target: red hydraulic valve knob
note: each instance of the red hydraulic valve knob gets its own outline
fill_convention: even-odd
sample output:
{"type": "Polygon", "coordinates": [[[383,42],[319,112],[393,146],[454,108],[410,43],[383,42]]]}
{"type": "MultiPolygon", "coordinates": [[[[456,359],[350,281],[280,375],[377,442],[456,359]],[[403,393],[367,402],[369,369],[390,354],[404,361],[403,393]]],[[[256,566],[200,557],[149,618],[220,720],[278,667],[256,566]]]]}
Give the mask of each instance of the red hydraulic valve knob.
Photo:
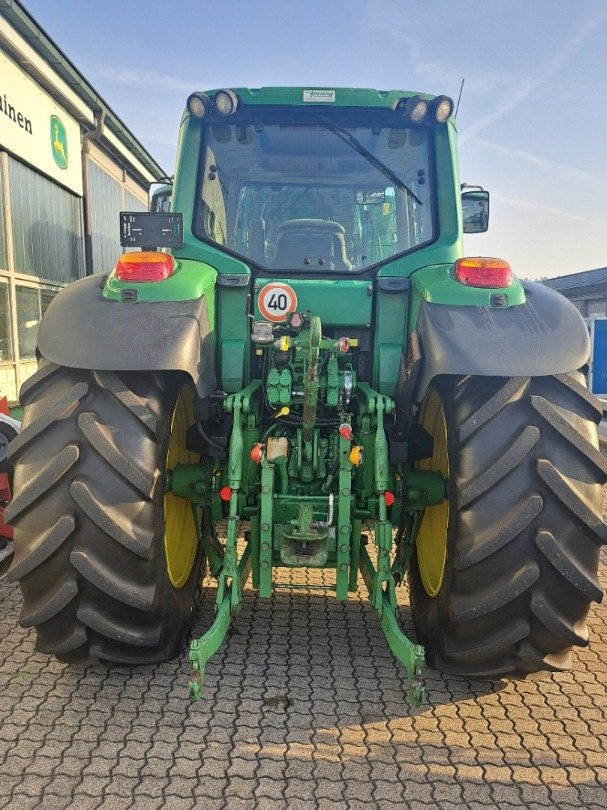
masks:
{"type": "Polygon", "coordinates": [[[229,486],[225,486],[220,489],[219,495],[221,500],[226,502],[230,501],[232,492],[231,488],[229,486]]]}
{"type": "Polygon", "coordinates": [[[342,423],[339,428],[339,433],[341,437],[352,441],[353,436],[352,435],[352,428],[350,424],[346,423],[342,423]]]}
{"type": "Polygon", "coordinates": [[[262,443],[256,443],[252,448],[250,452],[250,458],[255,464],[259,464],[263,458],[264,446],[262,443]]]}

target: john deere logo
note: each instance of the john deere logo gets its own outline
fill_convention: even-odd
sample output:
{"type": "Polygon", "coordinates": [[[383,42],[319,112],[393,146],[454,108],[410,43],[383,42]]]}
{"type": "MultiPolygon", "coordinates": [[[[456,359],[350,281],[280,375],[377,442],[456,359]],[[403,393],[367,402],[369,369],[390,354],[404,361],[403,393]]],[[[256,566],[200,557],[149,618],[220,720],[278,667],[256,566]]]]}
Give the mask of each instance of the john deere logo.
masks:
{"type": "Polygon", "coordinates": [[[50,121],[51,144],[53,157],[56,163],[60,169],[67,169],[68,165],[68,157],[67,136],[65,128],[58,116],[52,115],[50,121]]]}

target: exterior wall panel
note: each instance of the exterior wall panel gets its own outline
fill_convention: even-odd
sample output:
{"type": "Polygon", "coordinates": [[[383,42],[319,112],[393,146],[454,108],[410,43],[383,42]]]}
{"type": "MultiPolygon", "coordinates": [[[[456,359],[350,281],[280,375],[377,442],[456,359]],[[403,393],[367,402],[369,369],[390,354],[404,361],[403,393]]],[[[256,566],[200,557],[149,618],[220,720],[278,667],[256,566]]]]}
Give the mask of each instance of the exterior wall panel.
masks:
{"type": "Polygon", "coordinates": [[[94,160],[88,157],[87,164],[89,187],[89,207],[91,223],[91,232],[93,267],[95,273],[111,271],[124,251],[120,245],[119,226],[119,211],[142,211],[147,209],[147,202],[129,190],[124,181],[119,180],[94,160]]]}
{"type": "Polygon", "coordinates": [[[82,222],[81,199],[14,159],[9,159],[9,176],[11,200],[11,216],[14,246],[15,272],[51,280],[63,284],[77,279],[83,274],[82,222]]]}

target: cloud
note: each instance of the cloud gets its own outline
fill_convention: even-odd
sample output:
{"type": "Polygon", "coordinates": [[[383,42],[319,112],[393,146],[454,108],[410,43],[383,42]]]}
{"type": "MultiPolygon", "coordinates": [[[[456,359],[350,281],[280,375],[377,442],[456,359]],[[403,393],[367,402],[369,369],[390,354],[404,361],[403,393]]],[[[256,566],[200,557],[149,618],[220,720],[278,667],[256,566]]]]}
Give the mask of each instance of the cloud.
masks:
{"type": "Polygon", "coordinates": [[[559,50],[557,54],[544,65],[541,70],[534,75],[524,78],[520,81],[519,86],[507,95],[498,107],[466,128],[459,138],[460,145],[486,127],[510,112],[515,108],[539,87],[558,72],[574,54],[584,42],[607,18],[607,11],[603,11],[597,15],[585,21],[575,35],[559,50]]]}
{"type": "Polygon", "coordinates": [[[102,79],[117,84],[139,88],[148,87],[156,89],[175,90],[186,92],[191,92],[194,88],[193,82],[179,77],[153,70],[137,68],[118,67],[101,63],[97,63],[90,71],[91,76],[97,79],[102,79]]]}
{"type": "MultiPolygon", "coordinates": [[[[427,28],[428,12],[422,4],[415,4],[415,10],[410,9],[405,22],[401,22],[403,18],[403,0],[372,0],[366,4],[366,14],[361,23],[365,29],[380,35],[383,42],[391,41],[402,44],[404,48],[397,47],[399,52],[404,52],[409,74],[419,78],[424,91],[431,92],[432,88],[441,93],[449,91],[455,96],[459,91],[461,80],[465,76],[465,97],[474,96],[481,98],[492,97],[502,92],[517,79],[511,66],[507,71],[489,67],[464,49],[456,49],[449,47],[437,48],[436,31],[427,28]],[[449,58],[435,58],[438,53],[448,54],[449,58]]],[[[453,0],[447,0],[447,9],[453,0]]]]}
{"type": "Polygon", "coordinates": [[[557,173],[571,180],[576,180],[585,183],[589,182],[594,184],[607,185],[604,180],[586,171],[578,169],[572,166],[543,158],[539,156],[521,149],[514,148],[479,138],[475,139],[475,143],[481,146],[495,151],[508,156],[516,157],[540,168],[545,168],[552,174],[557,173]]]}
{"type": "Polygon", "coordinates": [[[503,91],[505,87],[510,85],[513,79],[512,72],[506,72],[488,68],[484,65],[472,65],[467,62],[459,64],[449,61],[427,57],[430,49],[426,43],[417,36],[409,34],[394,27],[392,18],[388,23],[382,14],[369,20],[368,27],[380,33],[383,38],[389,38],[403,44],[406,49],[406,57],[410,72],[420,77],[425,87],[436,88],[437,92],[443,92],[447,81],[452,84],[451,91],[454,95],[459,89],[462,76],[466,79],[466,96],[471,94],[479,97],[494,96],[503,91]]]}
{"type": "Polygon", "coordinates": [[[588,226],[597,227],[603,227],[603,224],[597,221],[590,220],[587,216],[576,214],[551,206],[524,199],[503,196],[497,193],[493,193],[491,198],[502,203],[514,207],[530,211],[561,217],[572,221],[581,222],[588,226]]]}

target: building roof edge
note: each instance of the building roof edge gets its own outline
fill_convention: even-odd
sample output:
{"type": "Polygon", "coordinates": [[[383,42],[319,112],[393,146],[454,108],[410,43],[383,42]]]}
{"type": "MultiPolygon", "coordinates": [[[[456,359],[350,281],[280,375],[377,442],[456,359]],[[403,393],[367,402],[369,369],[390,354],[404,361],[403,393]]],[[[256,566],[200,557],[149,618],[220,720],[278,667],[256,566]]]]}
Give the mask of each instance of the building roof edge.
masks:
{"type": "Polygon", "coordinates": [[[101,109],[106,111],[105,124],[123,144],[155,178],[166,177],[166,172],[155,160],[105,100],[96,91],[74,64],[39,25],[35,20],[17,0],[0,0],[0,13],[23,37],[28,43],[43,59],[49,63],[58,75],[80,98],[94,110],[101,109]]]}

